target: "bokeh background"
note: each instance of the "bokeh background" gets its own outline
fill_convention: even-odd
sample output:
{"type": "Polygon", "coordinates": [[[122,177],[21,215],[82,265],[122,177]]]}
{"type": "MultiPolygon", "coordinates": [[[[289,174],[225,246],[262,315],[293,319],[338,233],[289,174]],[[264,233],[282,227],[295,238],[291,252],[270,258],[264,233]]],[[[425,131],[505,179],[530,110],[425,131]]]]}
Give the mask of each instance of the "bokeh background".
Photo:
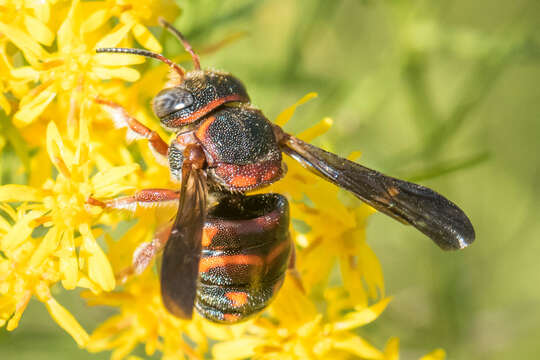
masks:
{"type": "MultiPolygon", "coordinates": [[[[477,232],[477,242],[463,252],[443,253],[421,234],[382,215],[372,216],[368,231],[368,241],[382,261],[388,294],[395,296],[390,306],[375,323],[361,329],[363,336],[381,347],[389,336],[400,337],[402,359],[410,359],[437,347],[445,348],[449,359],[515,359],[536,358],[540,352],[540,225],[538,220],[540,192],[540,5],[537,0],[492,1],[350,0],[280,0],[254,1],[186,0],[178,2],[185,11],[176,22],[197,50],[226,41],[227,45],[201,55],[203,66],[229,70],[245,82],[253,101],[270,119],[310,91],[318,92],[319,98],[301,107],[286,129],[296,133],[329,115],[335,122],[331,130],[315,142],[343,156],[354,150],[362,150],[361,162],[367,166],[432,187],[457,203],[469,214],[477,232]]],[[[89,354],[78,349],[70,337],[51,320],[42,304],[35,302],[26,311],[19,327],[13,334],[0,329],[0,359],[108,359],[108,354],[89,354]]],[[[88,331],[108,316],[106,309],[88,309],[76,294],[57,294],[58,300],[73,312],[88,331]]],[[[155,34],[165,43],[166,55],[174,57],[182,51],[174,39],[155,27],[155,34]]],[[[8,147],[1,156],[4,164],[16,160],[8,147]]],[[[2,174],[4,180],[13,180],[13,174],[2,174]]]]}

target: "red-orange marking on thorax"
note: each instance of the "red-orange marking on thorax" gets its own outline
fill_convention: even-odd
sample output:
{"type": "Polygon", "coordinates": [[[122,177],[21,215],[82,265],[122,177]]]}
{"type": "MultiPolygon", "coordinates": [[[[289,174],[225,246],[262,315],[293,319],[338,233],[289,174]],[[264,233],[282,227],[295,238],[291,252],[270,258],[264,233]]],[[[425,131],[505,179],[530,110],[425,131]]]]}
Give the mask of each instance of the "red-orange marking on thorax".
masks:
{"type": "Polygon", "coordinates": [[[206,134],[207,134],[208,128],[216,119],[214,116],[210,116],[204,120],[197,129],[196,132],[196,137],[202,141],[206,138],[206,134]]]}
{"type": "Polygon", "coordinates": [[[257,184],[257,178],[253,176],[245,175],[235,175],[230,182],[230,186],[231,185],[238,188],[249,187],[254,185],[257,184]]]}

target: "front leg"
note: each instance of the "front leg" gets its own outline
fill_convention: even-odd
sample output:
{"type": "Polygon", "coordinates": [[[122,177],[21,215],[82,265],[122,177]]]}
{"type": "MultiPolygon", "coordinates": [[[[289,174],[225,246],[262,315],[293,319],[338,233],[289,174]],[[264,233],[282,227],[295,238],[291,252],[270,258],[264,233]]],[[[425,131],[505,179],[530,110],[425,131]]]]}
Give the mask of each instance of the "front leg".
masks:
{"type": "Polygon", "coordinates": [[[156,159],[159,163],[165,166],[168,166],[168,160],[167,156],[168,152],[168,144],[160,137],[158,133],[150,129],[134,118],[121,106],[113,101],[102,99],[98,97],[95,100],[97,104],[105,105],[105,109],[108,111],[112,118],[116,127],[119,128],[127,127],[128,129],[126,137],[130,141],[136,139],[148,139],[150,148],[156,159]]]}

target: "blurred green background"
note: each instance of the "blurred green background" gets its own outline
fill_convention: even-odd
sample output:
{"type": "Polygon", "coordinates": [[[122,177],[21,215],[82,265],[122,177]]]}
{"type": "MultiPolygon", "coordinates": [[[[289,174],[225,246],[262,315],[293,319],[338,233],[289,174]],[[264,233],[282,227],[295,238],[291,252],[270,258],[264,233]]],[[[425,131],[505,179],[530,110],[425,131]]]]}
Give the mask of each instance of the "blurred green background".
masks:
{"type": "MultiPolygon", "coordinates": [[[[388,294],[395,296],[388,310],[373,325],[360,329],[363,335],[380,348],[391,335],[400,337],[402,359],[413,359],[438,347],[446,349],[449,359],[513,359],[534,358],[540,355],[540,241],[539,207],[540,189],[540,6],[539,0],[446,1],[300,0],[248,1],[194,0],[178,2],[185,12],[176,23],[198,50],[239,34],[244,36],[216,52],[202,55],[202,66],[228,70],[244,81],[254,102],[271,119],[311,90],[319,93],[319,98],[301,107],[287,128],[295,133],[330,115],[335,121],[332,130],[315,142],[343,156],[354,150],[362,151],[361,163],[397,177],[412,179],[441,192],[461,206],[471,218],[477,232],[477,242],[463,252],[443,253],[421,234],[382,215],[373,215],[368,230],[368,241],[382,261],[388,294]]],[[[72,339],[51,320],[43,305],[36,302],[25,312],[19,328],[13,334],[0,329],[0,359],[107,359],[109,354],[92,355],[77,349],[72,339]]],[[[76,315],[87,330],[91,330],[107,316],[106,309],[87,309],[75,294],[61,294],[57,299],[76,315]]],[[[167,56],[176,56],[182,51],[174,39],[155,27],[155,33],[165,43],[167,56]]]]}

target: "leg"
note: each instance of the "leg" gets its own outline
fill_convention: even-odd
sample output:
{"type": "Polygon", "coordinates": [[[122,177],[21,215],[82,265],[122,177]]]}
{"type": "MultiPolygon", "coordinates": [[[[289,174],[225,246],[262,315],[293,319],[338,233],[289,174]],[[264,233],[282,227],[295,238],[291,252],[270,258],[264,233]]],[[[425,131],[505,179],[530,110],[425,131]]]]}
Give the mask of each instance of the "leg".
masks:
{"type": "Polygon", "coordinates": [[[141,243],[133,253],[132,265],[119,272],[116,276],[117,280],[121,283],[124,283],[128,277],[142,273],[148,266],[154,257],[163,250],[168,239],[172,228],[172,223],[169,223],[157,231],[151,242],[141,243]]]}
{"type": "Polygon", "coordinates": [[[135,139],[148,139],[149,143],[149,146],[159,163],[168,166],[168,160],[167,156],[168,150],[168,145],[157,133],[144,125],[128,114],[126,110],[118,104],[114,102],[96,97],[95,101],[99,104],[105,105],[107,110],[112,117],[116,127],[119,128],[128,127],[127,136],[128,141],[135,139]]]}
{"type": "Polygon", "coordinates": [[[167,205],[172,206],[177,205],[179,197],[179,193],[175,191],[167,189],[144,189],[136,192],[134,195],[130,196],[121,197],[106,201],[101,201],[91,197],[87,199],[87,204],[104,208],[115,209],[125,209],[134,212],[139,207],[150,207],[167,205]]]}

